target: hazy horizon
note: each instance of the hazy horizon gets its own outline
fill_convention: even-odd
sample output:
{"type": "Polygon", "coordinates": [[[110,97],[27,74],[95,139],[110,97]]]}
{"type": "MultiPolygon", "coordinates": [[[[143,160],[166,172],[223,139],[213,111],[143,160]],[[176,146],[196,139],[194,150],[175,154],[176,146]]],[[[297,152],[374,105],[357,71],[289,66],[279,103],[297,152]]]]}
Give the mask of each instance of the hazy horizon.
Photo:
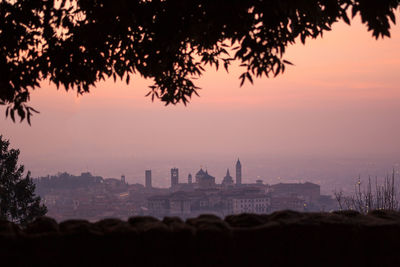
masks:
{"type": "Polygon", "coordinates": [[[394,26],[391,31],[392,37],[376,41],[358,21],[354,21],[352,27],[340,22],[321,38],[307,42],[305,46],[298,44],[289,47],[285,58],[295,63],[284,74],[274,79],[256,79],[254,85],[247,84],[240,88],[238,77],[241,71],[234,66],[228,75],[223,71],[208,70],[198,82],[200,98],[194,96],[187,108],[182,105],[164,107],[162,103],[144,97],[151,82],[135,77],[129,86],[121,82],[108,81],[101,83],[88,94],[77,97],[75,92],[58,91],[46,83],[32,93],[30,105],[42,112],[33,116],[32,126],[2,118],[0,133],[11,142],[11,147],[21,149],[20,160],[35,177],[65,171],[75,174],[88,170],[103,177],[117,177],[125,173],[129,182],[136,182],[144,177],[144,170],[149,168],[154,170],[160,185],[168,184],[168,180],[163,181],[163,172],[168,177],[168,168],[175,166],[181,169],[181,179],[185,179],[188,171],[194,172],[201,166],[206,166],[219,182],[229,167],[233,174],[235,161],[239,156],[244,163],[244,179],[254,180],[259,175],[268,182],[281,176],[288,180],[307,179],[323,184],[331,182],[336,173],[338,181],[360,174],[383,175],[400,162],[400,128],[398,116],[400,112],[400,94],[398,70],[400,59],[398,51],[400,40],[400,26],[394,26]],[[337,163],[347,159],[347,164],[337,163]]]}

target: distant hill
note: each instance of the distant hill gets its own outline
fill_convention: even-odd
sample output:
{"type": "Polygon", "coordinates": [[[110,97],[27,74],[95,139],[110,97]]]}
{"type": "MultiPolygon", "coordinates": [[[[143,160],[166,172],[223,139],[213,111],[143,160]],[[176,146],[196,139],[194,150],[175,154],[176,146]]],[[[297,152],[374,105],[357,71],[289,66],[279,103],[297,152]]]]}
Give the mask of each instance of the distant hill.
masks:
{"type": "Polygon", "coordinates": [[[39,195],[43,194],[52,190],[71,190],[79,188],[85,188],[95,186],[103,183],[104,181],[103,177],[99,176],[94,176],[89,172],[81,173],[81,175],[79,176],[72,175],[68,173],[64,172],[65,173],[60,173],[54,176],[39,177],[33,180],[36,185],[36,191],[39,195]]]}

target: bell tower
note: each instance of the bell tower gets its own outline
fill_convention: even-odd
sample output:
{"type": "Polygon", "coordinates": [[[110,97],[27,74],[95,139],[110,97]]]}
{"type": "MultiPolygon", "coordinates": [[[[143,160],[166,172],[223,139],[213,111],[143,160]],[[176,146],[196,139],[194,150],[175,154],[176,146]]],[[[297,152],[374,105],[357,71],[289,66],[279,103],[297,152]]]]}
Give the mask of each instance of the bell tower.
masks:
{"type": "Polygon", "coordinates": [[[171,188],[177,185],[178,185],[179,181],[179,172],[178,168],[172,168],[171,171],[171,188]]]}
{"type": "Polygon", "coordinates": [[[242,168],[239,158],[238,159],[236,163],[236,185],[241,185],[242,183],[242,168]]]}

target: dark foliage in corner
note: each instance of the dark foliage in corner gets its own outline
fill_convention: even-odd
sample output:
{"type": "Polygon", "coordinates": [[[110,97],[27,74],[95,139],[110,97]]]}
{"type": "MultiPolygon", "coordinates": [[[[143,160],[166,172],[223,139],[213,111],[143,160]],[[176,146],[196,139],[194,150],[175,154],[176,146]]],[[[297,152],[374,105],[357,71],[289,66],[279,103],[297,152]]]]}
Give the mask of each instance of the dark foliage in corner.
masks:
{"type": "Polygon", "coordinates": [[[40,203],[41,200],[39,196],[35,196],[34,191],[35,191],[35,187],[29,173],[23,179],[24,166],[18,166],[18,162],[19,150],[9,149],[9,140],[4,140],[0,134],[0,220],[7,220],[23,224],[29,223],[37,217],[45,215],[47,211],[46,207],[40,203]]]}
{"type": "Polygon", "coordinates": [[[242,85],[246,80],[253,82],[253,77],[275,76],[283,72],[290,62],[283,58],[287,46],[299,39],[303,43],[309,38],[315,38],[330,30],[333,23],[343,20],[350,24],[349,15],[361,15],[362,21],[376,38],[390,35],[390,21],[395,22],[395,12],[400,0],[246,0],[220,0],[216,1],[194,0],[189,1],[171,0],[134,1],[128,0],[48,0],[40,1],[18,0],[0,0],[0,104],[6,105],[6,115],[15,120],[16,115],[30,123],[30,117],[36,110],[27,105],[31,90],[40,86],[40,82],[46,80],[67,90],[75,88],[78,93],[88,92],[96,83],[109,77],[124,80],[129,83],[131,75],[135,73],[154,81],[148,94],[152,99],[158,98],[166,104],[187,103],[199,88],[192,81],[201,75],[207,65],[228,69],[233,60],[240,61],[243,71],[239,78],[242,85]]]}

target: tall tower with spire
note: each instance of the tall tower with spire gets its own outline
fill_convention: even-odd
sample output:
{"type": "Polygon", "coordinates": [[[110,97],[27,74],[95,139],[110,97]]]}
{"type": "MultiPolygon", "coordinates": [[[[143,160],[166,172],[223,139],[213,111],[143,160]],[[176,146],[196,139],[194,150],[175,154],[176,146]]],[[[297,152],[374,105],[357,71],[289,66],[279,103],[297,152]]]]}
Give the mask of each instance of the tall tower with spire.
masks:
{"type": "Polygon", "coordinates": [[[241,164],[239,158],[238,159],[236,163],[236,185],[241,185],[242,183],[242,169],[241,164]]]}

